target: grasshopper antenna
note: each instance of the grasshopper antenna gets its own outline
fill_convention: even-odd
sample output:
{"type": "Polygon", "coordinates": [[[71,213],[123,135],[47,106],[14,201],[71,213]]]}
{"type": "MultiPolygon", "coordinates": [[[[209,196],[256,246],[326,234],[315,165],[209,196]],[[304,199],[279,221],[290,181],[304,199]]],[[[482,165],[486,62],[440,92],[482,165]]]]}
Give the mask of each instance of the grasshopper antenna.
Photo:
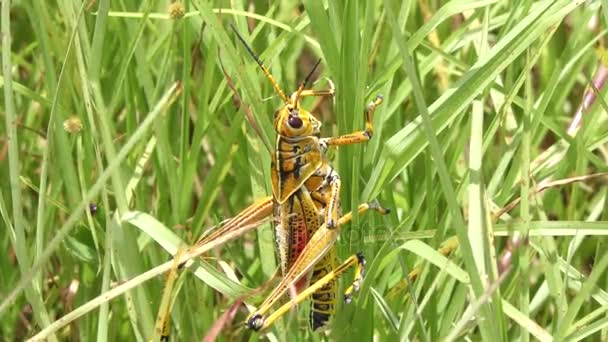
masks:
{"type": "Polygon", "coordinates": [[[312,69],[298,88],[297,93],[296,92],[294,103],[297,103],[302,92],[312,76],[314,72],[320,64],[321,62],[321,58],[319,58],[315,65],[314,65],[312,69]]]}
{"type": "Polygon", "coordinates": [[[290,102],[289,101],[284,92],[280,87],[264,64],[245,40],[238,32],[235,27],[231,24],[231,28],[238,38],[246,48],[248,52],[257,63],[271,83],[277,93],[286,104],[290,102]]]}

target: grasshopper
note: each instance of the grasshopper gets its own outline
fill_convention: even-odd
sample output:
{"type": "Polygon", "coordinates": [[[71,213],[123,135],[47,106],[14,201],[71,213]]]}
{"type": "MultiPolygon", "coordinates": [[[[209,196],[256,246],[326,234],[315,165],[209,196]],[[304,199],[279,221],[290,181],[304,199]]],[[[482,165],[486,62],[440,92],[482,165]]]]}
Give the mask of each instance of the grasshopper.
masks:
{"type": "MultiPolygon", "coordinates": [[[[350,257],[338,266],[335,244],[341,226],[352,219],[352,212],[341,217],[340,198],[340,177],[334,168],[329,164],[325,155],[328,147],[367,142],[372,138],[373,132],[372,118],[375,108],[382,103],[382,96],[378,96],[365,108],[365,130],[341,136],[324,138],[320,137],[321,122],[300,105],[301,98],[309,96],[328,97],[334,96],[334,90],[308,90],[304,89],[320,60],[294,93],[288,97],[275,80],[267,68],[241,35],[232,27],[233,31],[270,82],[283,103],[282,107],[275,112],[274,123],[276,138],[271,165],[272,196],[261,199],[230,220],[224,225],[198,243],[204,244],[241,227],[254,224],[272,216],[276,222],[274,230],[282,275],[281,281],[257,310],[250,314],[245,325],[254,330],[266,329],[294,305],[312,296],[309,322],[313,330],[325,326],[335,312],[338,286],[336,280],[349,268],[355,267],[355,279],[345,292],[345,301],[350,302],[354,291],[358,290],[364,274],[365,258],[359,253],[350,257]],[[290,289],[296,289],[297,295],[271,314],[271,309],[290,289]],[[306,287],[309,273],[311,286],[306,287]]],[[[371,209],[385,215],[390,211],[373,202],[359,205],[358,212],[363,213],[371,209]]]]}

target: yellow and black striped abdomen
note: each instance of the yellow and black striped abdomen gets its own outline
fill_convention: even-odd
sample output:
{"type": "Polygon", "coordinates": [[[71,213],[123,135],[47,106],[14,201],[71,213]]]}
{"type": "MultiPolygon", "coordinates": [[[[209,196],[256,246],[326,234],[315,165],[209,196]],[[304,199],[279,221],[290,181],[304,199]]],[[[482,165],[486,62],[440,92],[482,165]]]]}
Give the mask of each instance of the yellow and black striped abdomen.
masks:
{"type": "MultiPolygon", "coordinates": [[[[335,279],[326,284],[312,295],[310,314],[310,323],[313,331],[326,325],[334,314],[336,309],[338,285],[336,279],[335,279]]],[[[336,251],[334,246],[314,267],[310,281],[312,285],[336,268],[337,264],[336,251]]]]}

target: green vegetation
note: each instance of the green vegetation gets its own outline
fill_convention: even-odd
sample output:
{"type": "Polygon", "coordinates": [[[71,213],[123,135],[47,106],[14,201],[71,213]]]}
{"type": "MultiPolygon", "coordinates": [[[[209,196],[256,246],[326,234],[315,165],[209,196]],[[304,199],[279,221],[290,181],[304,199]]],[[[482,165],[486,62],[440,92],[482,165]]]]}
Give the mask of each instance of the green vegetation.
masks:
{"type": "Polygon", "coordinates": [[[371,213],[342,228],[337,247],[341,259],[361,250],[368,259],[366,279],[351,305],[341,307],[329,333],[313,333],[307,325],[308,304],[278,321],[269,331],[270,340],[435,340],[462,339],[505,340],[608,340],[608,250],[607,178],[608,142],[605,35],[608,21],[608,1],[557,0],[349,1],[184,1],[183,18],[171,19],[182,11],[167,1],[24,1],[2,1],[2,136],[0,140],[0,248],[5,251],[0,259],[0,335],[7,340],[31,338],[43,330],[50,340],[149,340],[153,336],[157,313],[171,301],[171,333],[173,340],[201,340],[217,328],[218,339],[255,339],[259,336],[242,325],[249,310],[240,301],[256,307],[277,279],[255,293],[277,270],[271,223],[210,251],[179,273],[170,255],[184,251],[205,232],[270,192],[270,159],[274,135],[271,116],[281,103],[270,84],[229,28],[232,23],[264,61],[285,91],[293,91],[320,57],[323,61],[314,81],[316,90],[335,86],[334,100],[305,99],[323,123],[324,137],[363,129],[365,105],[380,92],[385,100],[376,112],[374,138],[368,143],[329,151],[329,158],[341,175],[343,212],[374,198],[393,211],[386,217],[371,213]],[[145,281],[146,272],[164,264],[173,271],[167,291],[161,270],[145,281]],[[112,300],[98,296],[110,290],[123,294],[112,300]],[[70,312],[76,319],[58,320],[70,312]]]}

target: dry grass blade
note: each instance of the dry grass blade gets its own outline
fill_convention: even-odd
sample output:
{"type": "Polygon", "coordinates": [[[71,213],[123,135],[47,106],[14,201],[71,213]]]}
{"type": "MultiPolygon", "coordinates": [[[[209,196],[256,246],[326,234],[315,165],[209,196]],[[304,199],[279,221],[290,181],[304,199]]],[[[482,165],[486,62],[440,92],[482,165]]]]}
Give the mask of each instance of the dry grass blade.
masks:
{"type": "MultiPolygon", "coordinates": [[[[605,176],[608,176],[608,173],[597,173],[595,174],[572,177],[544,183],[541,182],[530,196],[533,196],[544,191],[544,190],[555,187],[571,184],[605,176]]],[[[521,197],[518,197],[507,205],[491,215],[494,221],[496,220],[504,214],[510,211],[516,207],[521,201],[521,197]]]]}

